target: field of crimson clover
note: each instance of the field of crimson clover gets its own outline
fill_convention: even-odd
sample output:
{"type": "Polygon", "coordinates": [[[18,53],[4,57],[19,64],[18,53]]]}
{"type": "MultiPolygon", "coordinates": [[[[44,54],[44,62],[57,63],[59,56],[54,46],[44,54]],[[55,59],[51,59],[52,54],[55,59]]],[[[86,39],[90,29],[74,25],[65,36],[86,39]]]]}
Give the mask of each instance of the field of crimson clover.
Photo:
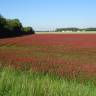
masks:
{"type": "Polygon", "coordinates": [[[31,70],[35,72],[39,72],[50,73],[56,74],[60,76],[74,77],[83,76],[89,77],[96,76],[96,34],[37,34],[35,35],[31,35],[22,37],[10,38],[4,39],[0,39],[0,66],[2,67],[6,66],[10,66],[13,68],[24,70],[31,70]]]}

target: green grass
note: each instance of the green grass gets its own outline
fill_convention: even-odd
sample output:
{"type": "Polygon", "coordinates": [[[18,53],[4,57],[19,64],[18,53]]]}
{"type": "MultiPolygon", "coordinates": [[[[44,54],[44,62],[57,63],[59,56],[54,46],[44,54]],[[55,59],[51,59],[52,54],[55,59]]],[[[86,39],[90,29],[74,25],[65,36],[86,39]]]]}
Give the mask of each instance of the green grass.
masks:
{"type": "Polygon", "coordinates": [[[85,84],[84,82],[81,83],[76,80],[69,80],[62,78],[60,78],[56,76],[40,73],[34,73],[30,72],[18,71],[13,69],[7,68],[3,68],[5,69],[0,69],[0,96],[96,96],[96,87],[92,82],[88,81],[87,80],[85,84]]]}

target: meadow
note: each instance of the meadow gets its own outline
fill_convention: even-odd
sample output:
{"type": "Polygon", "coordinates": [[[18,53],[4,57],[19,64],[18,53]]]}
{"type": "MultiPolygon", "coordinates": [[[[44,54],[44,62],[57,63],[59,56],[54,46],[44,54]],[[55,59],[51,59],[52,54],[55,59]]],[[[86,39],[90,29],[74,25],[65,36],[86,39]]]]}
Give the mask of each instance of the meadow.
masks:
{"type": "Polygon", "coordinates": [[[37,34],[33,35],[29,35],[20,37],[12,38],[0,39],[0,90],[1,96],[6,96],[7,93],[8,95],[7,96],[96,96],[96,44],[96,34],[37,34]]]}

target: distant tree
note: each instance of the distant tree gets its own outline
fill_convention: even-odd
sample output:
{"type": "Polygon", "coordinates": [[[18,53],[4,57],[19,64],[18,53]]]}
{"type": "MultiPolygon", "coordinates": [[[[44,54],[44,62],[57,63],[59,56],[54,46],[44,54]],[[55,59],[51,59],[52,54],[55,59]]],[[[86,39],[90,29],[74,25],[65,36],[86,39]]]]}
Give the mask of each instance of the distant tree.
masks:
{"type": "Polygon", "coordinates": [[[81,29],[77,28],[71,27],[73,28],[58,28],[56,29],[57,33],[59,31],[79,31],[81,29]]]}
{"type": "Polygon", "coordinates": [[[85,28],[85,31],[96,31],[96,28],[85,28]]]}
{"type": "Polygon", "coordinates": [[[82,28],[84,29],[76,28],[58,28],[54,31],[60,32],[65,31],[76,31],[74,32],[79,31],[96,31],[96,28],[82,28]]]}

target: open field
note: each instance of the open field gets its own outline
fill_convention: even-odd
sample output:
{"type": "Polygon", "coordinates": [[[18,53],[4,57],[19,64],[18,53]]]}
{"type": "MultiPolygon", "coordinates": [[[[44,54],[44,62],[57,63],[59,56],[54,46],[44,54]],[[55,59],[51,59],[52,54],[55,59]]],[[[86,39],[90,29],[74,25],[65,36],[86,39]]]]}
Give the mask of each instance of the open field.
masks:
{"type": "Polygon", "coordinates": [[[73,78],[81,76],[81,75],[85,77],[91,77],[96,76],[96,35],[94,34],[42,34],[38,34],[36,35],[32,35],[21,37],[14,38],[0,39],[0,58],[1,66],[9,66],[13,67],[17,69],[28,70],[32,70],[35,72],[41,72],[53,74],[56,74],[60,76],[64,76],[68,78],[72,77],[73,78]]]}
{"type": "Polygon", "coordinates": [[[35,34],[37,35],[32,35],[20,37],[12,38],[0,39],[0,96],[52,96],[96,96],[96,34],[35,34]]]}

